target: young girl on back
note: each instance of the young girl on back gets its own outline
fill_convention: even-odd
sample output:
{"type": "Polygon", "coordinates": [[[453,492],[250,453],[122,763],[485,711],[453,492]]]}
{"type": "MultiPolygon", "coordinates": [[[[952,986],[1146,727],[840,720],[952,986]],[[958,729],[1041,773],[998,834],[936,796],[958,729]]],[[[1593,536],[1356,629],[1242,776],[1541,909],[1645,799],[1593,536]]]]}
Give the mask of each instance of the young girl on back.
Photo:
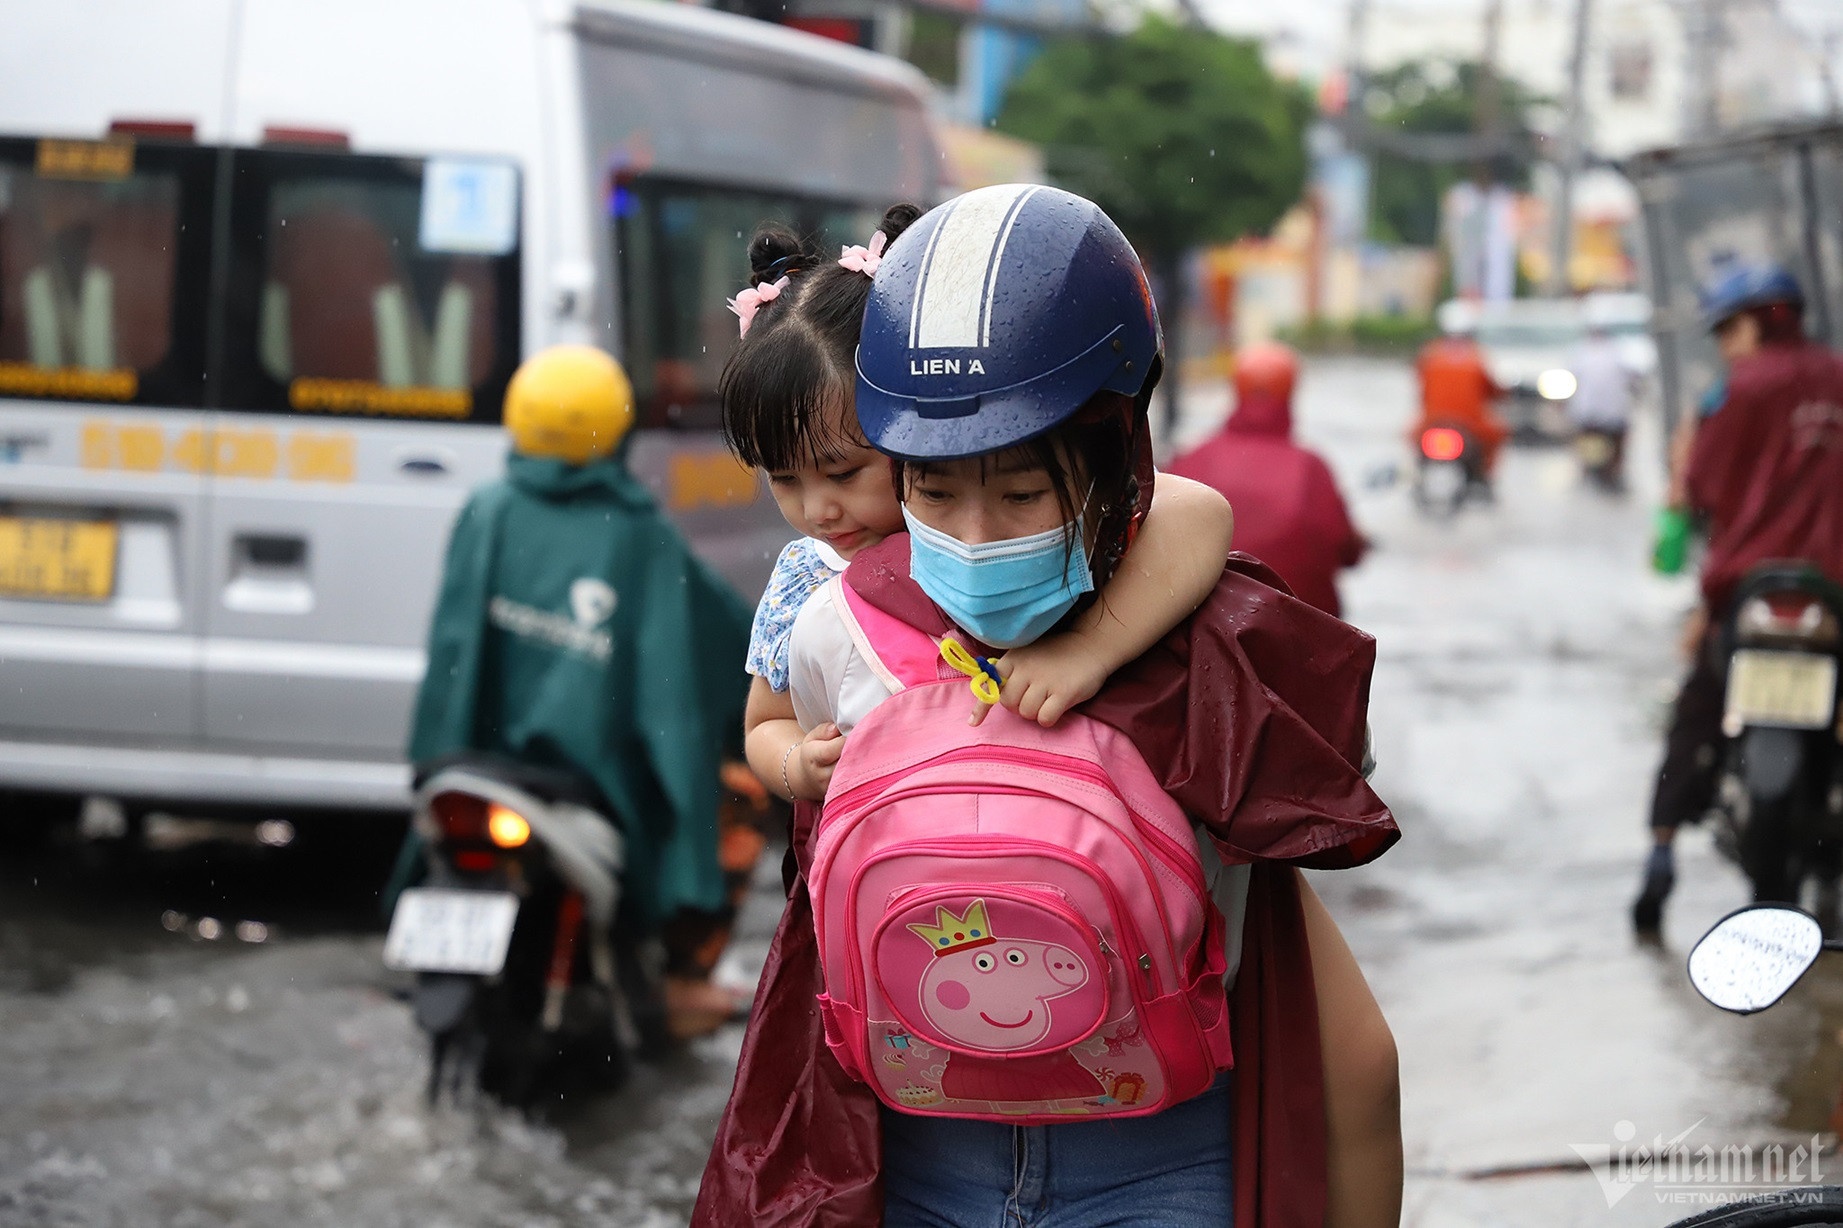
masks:
{"type": "MultiPolygon", "coordinates": [[[[865,304],[882,251],[920,214],[913,206],[899,205],[889,210],[868,247],[849,247],[841,259],[823,257],[782,226],[764,225],[749,245],[753,284],[732,305],[742,321],[742,340],[719,380],[725,438],[742,462],[761,470],[788,525],[803,535],[782,551],[755,616],[747,668],[754,677],[745,720],[748,761],[768,788],[791,800],[820,801],[845,742],[830,721],[802,728],[788,692],[787,657],[790,629],[807,599],[860,552],[904,528],[889,459],[865,442],[853,412],[854,355],[865,304]]],[[[1094,694],[1111,673],[1146,650],[1200,604],[1215,585],[1231,543],[1233,517],[1226,501],[1202,484],[1160,475],[1154,505],[1114,584],[1068,631],[998,657],[1005,706],[1047,726],[1094,694]]]]}

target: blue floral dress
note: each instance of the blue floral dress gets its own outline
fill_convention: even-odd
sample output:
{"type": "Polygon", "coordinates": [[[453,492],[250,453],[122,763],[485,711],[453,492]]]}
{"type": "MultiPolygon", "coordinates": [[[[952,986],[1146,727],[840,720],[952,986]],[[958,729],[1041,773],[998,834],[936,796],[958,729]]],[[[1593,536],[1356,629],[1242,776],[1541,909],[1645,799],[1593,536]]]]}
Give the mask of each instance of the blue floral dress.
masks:
{"type": "Polygon", "coordinates": [[[787,692],[789,684],[788,668],[791,632],[797,616],[812,594],[846,567],[845,561],[831,548],[811,537],[802,537],[788,544],[779,556],[753,620],[746,667],[748,673],[766,679],[775,692],[787,692]]]}

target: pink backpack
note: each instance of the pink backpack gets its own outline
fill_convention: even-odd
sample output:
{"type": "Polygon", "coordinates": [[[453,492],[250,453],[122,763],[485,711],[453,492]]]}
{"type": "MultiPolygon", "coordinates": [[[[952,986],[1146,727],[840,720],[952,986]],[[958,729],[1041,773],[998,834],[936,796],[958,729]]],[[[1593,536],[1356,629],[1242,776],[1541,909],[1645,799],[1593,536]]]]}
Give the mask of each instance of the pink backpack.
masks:
{"type": "Polygon", "coordinates": [[[1033,1124],[1154,1113],[1204,1092],[1217,1072],[1232,1065],[1225,994],[1223,922],[1208,893],[1190,825],[1125,734],[1076,713],[1048,731],[999,707],[971,728],[968,678],[945,667],[935,640],[868,604],[837,579],[835,604],[865,660],[895,692],[852,731],[815,830],[810,886],[827,992],[820,999],[827,1045],[847,1072],[871,1086],[883,1102],[904,1112],[1033,1124]]]}

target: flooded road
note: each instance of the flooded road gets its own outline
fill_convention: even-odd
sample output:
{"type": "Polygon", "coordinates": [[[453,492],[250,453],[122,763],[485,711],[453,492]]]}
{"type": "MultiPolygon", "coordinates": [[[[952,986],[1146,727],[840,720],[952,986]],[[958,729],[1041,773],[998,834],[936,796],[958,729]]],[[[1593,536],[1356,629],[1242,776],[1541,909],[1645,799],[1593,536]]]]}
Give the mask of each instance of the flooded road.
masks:
{"type": "MultiPolygon", "coordinates": [[[[1681,1136],[1684,1147],[1797,1145],[1827,1131],[1843,1068],[1835,1041],[1843,1015],[1843,964],[1822,965],[1776,1010],[1749,1019],[1723,1015],[1696,998],[1683,971],[1688,949],[1709,925],[1751,897],[1743,877],[1695,830],[1679,841],[1679,887],[1668,908],[1662,946],[1634,942],[1628,912],[1648,838],[1644,825],[1663,729],[1682,667],[1676,648],[1681,616],[1695,600],[1692,578],[1659,578],[1648,570],[1652,512],[1661,494],[1659,425],[1648,415],[1634,429],[1631,494],[1615,499],[1584,488],[1567,448],[1507,449],[1501,463],[1495,504],[1471,504],[1446,523],[1418,515],[1402,490],[1365,484],[1400,455],[1414,388],[1406,368],[1336,361],[1309,368],[1301,392],[1300,436],[1329,455],[1376,552],[1344,581],[1346,615],[1380,641],[1371,713],[1379,767],[1374,783],[1400,817],[1404,840],[1372,868],[1314,878],[1361,958],[1395,1030],[1402,1056],[1410,1225],[1659,1225],[1705,1207],[1720,1183],[1639,1184],[1609,1200],[1581,1159],[1681,1136]]],[[[1824,1157],[1820,1176],[1843,1183],[1843,1161],[1824,1157]]]]}
{"type": "MultiPolygon", "coordinates": [[[[1692,1145],[1793,1143],[1827,1129],[1842,1070],[1843,970],[1819,968],[1778,1010],[1748,1019],[1723,1016],[1693,996],[1681,970],[1689,943],[1747,893],[1701,832],[1687,836],[1662,948],[1634,943],[1627,919],[1662,720],[1677,675],[1676,626],[1693,584],[1652,577],[1644,566],[1656,479],[1639,465],[1634,495],[1616,501],[1583,490],[1565,450],[1516,450],[1505,455],[1496,505],[1467,507],[1450,523],[1423,520],[1403,488],[1368,481],[1401,459],[1413,388],[1402,365],[1342,359],[1310,365],[1301,391],[1301,436],[1328,454],[1377,550],[1344,584],[1349,617],[1381,640],[1373,707],[1380,791],[1396,806],[1406,838],[1375,867],[1315,878],[1368,970],[1401,1044],[1410,1175],[1406,1222],[1415,1225],[1659,1225],[1698,1208],[1646,1183],[1609,1198],[1576,1152],[1687,1134],[1692,1145]]],[[[285,850],[199,842],[111,865],[71,838],[0,862],[0,1225],[383,1226],[671,1225],[684,1223],[741,1035],[736,1027],[639,1076],[623,1093],[538,1125],[491,1107],[431,1112],[422,1103],[425,1052],[395,978],[382,971],[374,891],[387,872],[397,833],[375,823],[308,828],[285,850]]],[[[779,892],[768,866],[736,952],[743,969],[760,960],[779,892]]],[[[1190,430],[1203,431],[1222,406],[1200,396],[1190,430]]],[[[1657,456],[1654,430],[1633,441],[1635,458],[1657,456]]],[[[1843,1179],[1843,1162],[1824,1156],[1822,1174],[1843,1179]]]]}
{"type": "MultiPolygon", "coordinates": [[[[0,1225],[472,1225],[677,1224],[685,1220],[731,1072],[740,1027],[640,1073],[626,1091],[541,1126],[491,1106],[430,1112],[421,1099],[427,1051],[400,995],[404,982],[382,970],[374,888],[388,870],[396,836],[371,824],[281,851],[204,845],[98,870],[78,848],[55,848],[29,859],[10,858],[0,888],[0,1225]]],[[[765,951],[764,912],[740,946],[765,951]]]]}

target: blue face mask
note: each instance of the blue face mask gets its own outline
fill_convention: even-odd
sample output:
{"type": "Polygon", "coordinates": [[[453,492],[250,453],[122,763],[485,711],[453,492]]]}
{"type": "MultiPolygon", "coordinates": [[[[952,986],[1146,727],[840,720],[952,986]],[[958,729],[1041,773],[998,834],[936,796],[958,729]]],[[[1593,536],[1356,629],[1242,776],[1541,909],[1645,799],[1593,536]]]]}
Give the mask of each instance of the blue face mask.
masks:
{"type": "Polygon", "coordinates": [[[918,522],[905,505],[903,513],[911,535],[911,576],[957,625],[986,645],[1005,650],[1032,642],[1054,626],[1094,586],[1079,522],[1025,537],[972,545],[918,522]]]}

